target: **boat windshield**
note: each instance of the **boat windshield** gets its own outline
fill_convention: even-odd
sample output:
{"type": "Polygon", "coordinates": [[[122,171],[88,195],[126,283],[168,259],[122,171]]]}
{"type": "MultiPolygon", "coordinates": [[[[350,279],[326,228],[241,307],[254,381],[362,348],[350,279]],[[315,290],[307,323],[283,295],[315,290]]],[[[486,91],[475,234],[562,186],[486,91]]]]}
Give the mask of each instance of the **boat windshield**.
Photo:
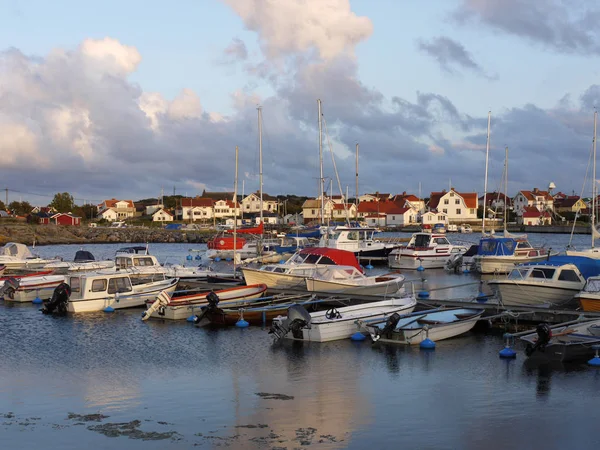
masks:
{"type": "Polygon", "coordinates": [[[450,245],[449,241],[445,238],[443,237],[439,237],[434,239],[434,242],[439,245],[450,245]]]}
{"type": "Polygon", "coordinates": [[[586,292],[600,292],[600,279],[596,278],[589,278],[586,283],[583,290],[586,292]]]}
{"type": "Polygon", "coordinates": [[[426,234],[423,234],[415,236],[415,240],[414,245],[416,247],[428,247],[430,242],[431,236],[426,234]]]}
{"type": "Polygon", "coordinates": [[[529,269],[530,268],[516,268],[512,269],[507,278],[510,280],[521,280],[525,278],[529,269]]]}
{"type": "Polygon", "coordinates": [[[529,242],[527,241],[519,241],[517,244],[517,248],[520,249],[528,249],[533,248],[529,242]]]}
{"type": "Polygon", "coordinates": [[[556,269],[550,268],[534,268],[531,272],[529,276],[529,278],[543,279],[551,279],[553,278],[556,271],[556,269]]]}

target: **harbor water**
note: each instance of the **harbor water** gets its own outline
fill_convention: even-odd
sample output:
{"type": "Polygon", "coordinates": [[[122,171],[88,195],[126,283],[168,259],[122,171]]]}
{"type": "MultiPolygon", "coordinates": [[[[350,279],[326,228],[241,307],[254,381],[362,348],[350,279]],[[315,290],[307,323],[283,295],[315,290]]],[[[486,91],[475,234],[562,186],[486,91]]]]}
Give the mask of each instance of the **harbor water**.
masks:
{"type": "MultiPolygon", "coordinates": [[[[403,448],[416,449],[593,449],[600,445],[597,429],[597,408],[600,372],[584,364],[566,365],[530,364],[519,347],[515,360],[502,360],[497,356],[503,345],[501,332],[488,328],[484,322],[466,336],[438,342],[435,352],[378,343],[342,341],[321,344],[292,342],[273,343],[272,336],[258,326],[244,329],[197,327],[187,322],[176,323],[158,320],[141,321],[141,309],[57,317],[43,316],[33,304],[12,304],[0,301],[0,438],[2,449],[48,448],[53,449],[178,449],[201,448],[266,449],[322,448],[327,449],[403,448]]],[[[453,285],[458,287],[431,292],[438,298],[466,298],[479,292],[479,278],[474,274],[449,274],[440,269],[419,273],[407,273],[407,277],[439,287],[453,285]]],[[[201,246],[186,244],[152,244],[149,250],[163,263],[197,262],[187,260],[188,250],[201,246]]],[[[562,251],[569,240],[569,235],[529,235],[531,242],[562,251]]],[[[37,254],[71,259],[80,245],[36,247],[37,254]]],[[[114,257],[114,251],[125,244],[85,245],[98,259],[114,257]]],[[[575,236],[573,243],[582,248],[589,245],[589,236],[575,236]]],[[[449,235],[450,240],[478,241],[476,235],[449,235]]]]}

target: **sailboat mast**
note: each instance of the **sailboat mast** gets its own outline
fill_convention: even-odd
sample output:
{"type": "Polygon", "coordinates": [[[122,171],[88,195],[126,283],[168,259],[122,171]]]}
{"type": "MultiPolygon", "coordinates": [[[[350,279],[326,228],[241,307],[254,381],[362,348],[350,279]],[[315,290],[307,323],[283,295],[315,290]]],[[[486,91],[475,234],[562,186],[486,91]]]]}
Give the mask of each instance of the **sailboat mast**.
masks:
{"type": "Polygon", "coordinates": [[[592,234],[591,247],[594,248],[595,237],[594,236],[596,230],[595,229],[596,209],[597,205],[596,172],[596,148],[597,126],[597,110],[594,113],[594,125],[593,148],[593,168],[592,191],[592,214],[591,218],[592,228],[592,234]]]}
{"type": "Polygon", "coordinates": [[[318,108],[318,115],[319,137],[319,151],[320,173],[320,183],[319,181],[320,189],[321,207],[320,211],[321,217],[321,224],[325,223],[324,222],[324,188],[323,165],[323,161],[322,138],[322,121],[321,100],[317,98],[318,108]]]}
{"type": "Polygon", "coordinates": [[[505,194],[504,201],[504,231],[507,231],[507,210],[508,204],[507,200],[508,184],[508,146],[506,146],[505,149],[505,177],[504,190],[505,188],[504,196],[505,194]]]}
{"type": "Polygon", "coordinates": [[[237,215],[238,211],[237,206],[238,175],[238,152],[239,154],[238,145],[235,148],[235,167],[234,190],[234,214],[233,237],[233,261],[234,275],[236,271],[237,241],[237,215]]]}
{"type": "Polygon", "coordinates": [[[491,111],[488,111],[487,137],[486,146],[485,170],[484,187],[483,209],[482,222],[482,235],[486,234],[485,233],[485,221],[487,206],[487,190],[488,168],[488,164],[490,144],[490,135],[491,115],[491,111]]]}
{"type": "Polygon", "coordinates": [[[359,197],[359,149],[359,145],[360,144],[356,143],[356,193],[355,204],[358,209],[359,197]]]}
{"type": "Polygon", "coordinates": [[[260,203],[259,202],[260,208],[260,223],[263,224],[263,173],[262,150],[262,107],[260,106],[256,109],[258,109],[258,121],[259,143],[259,167],[260,203]]]}

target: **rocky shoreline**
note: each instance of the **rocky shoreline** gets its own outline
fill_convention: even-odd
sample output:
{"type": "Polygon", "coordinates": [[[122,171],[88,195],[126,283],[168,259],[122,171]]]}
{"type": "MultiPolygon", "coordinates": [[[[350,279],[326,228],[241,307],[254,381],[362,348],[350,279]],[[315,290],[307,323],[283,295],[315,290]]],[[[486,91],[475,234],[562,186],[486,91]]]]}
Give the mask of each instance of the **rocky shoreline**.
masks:
{"type": "Polygon", "coordinates": [[[9,242],[17,242],[29,245],[38,245],[61,244],[90,243],[199,243],[206,242],[207,238],[215,233],[211,230],[166,230],[161,228],[145,227],[117,228],[99,227],[95,228],[85,227],[73,227],[49,225],[15,224],[0,225],[0,245],[9,242]]]}

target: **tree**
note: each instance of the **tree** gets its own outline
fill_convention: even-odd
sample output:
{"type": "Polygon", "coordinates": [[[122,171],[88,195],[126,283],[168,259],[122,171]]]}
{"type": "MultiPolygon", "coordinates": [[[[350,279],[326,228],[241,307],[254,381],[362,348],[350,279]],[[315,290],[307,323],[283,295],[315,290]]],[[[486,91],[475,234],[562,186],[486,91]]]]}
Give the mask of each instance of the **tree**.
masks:
{"type": "Polygon", "coordinates": [[[19,215],[27,215],[31,213],[32,207],[30,203],[26,201],[21,202],[13,201],[8,205],[8,209],[14,214],[19,215]]]}
{"type": "Polygon", "coordinates": [[[6,210],[6,206],[0,199],[0,210],[6,210]]]}
{"type": "Polygon", "coordinates": [[[75,206],[73,196],[66,192],[62,193],[56,193],[52,201],[48,206],[54,208],[58,212],[65,213],[72,212],[75,206]]]}

